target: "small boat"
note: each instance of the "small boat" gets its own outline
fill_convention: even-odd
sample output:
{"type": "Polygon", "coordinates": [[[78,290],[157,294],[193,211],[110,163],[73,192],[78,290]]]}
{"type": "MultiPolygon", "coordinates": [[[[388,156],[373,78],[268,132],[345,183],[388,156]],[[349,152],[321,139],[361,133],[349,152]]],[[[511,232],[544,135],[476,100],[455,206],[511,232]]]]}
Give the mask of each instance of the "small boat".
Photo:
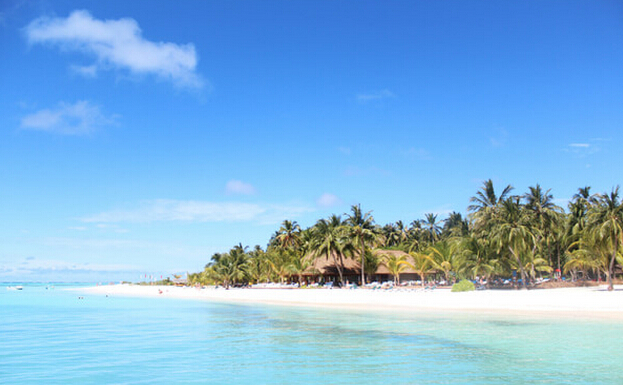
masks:
{"type": "Polygon", "coordinates": [[[23,286],[21,286],[17,285],[19,286],[9,286],[8,285],[7,290],[23,290],[23,286]]]}

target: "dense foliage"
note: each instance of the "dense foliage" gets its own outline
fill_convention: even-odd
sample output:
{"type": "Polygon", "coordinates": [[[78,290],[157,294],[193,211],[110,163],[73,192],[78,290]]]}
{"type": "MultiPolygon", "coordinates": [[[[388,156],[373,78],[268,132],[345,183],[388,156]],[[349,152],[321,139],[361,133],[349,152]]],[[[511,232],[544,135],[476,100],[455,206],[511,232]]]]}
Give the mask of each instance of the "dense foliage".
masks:
{"type": "Polygon", "coordinates": [[[359,205],[352,207],[345,220],[337,214],[321,220],[309,228],[303,229],[294,221],[285,220],[264,249],[258,246],[251,250],[239,244],[226,253],[215,253],[202,272],[188,275],[190,284],[221,284],[225,286],[264,282],[303,282],[304,275],[313,274],[314,261],[321,258],[331,261],[336,267],[340,282],[344,280],[344,259],[349,258],[357,259],[360,267],[360,284],[372,275],[380,264],[384,264],[397,281],[400,273],[408,269],[417,273],[423,283],[431,274],[450,282],[478,277],[485,280],[511,277],[514,273],[523,286],[527,286],[538,278],[563,275],[571,279],[606,279],[611,290],[614,274],[623,264],[623,207],[617,186],[611,193],[591,194],[590,187],[580,188],[569,203],[567,212],[555,204],[550,190],[544,191],[538,184],[522,195],[512,195],[512,186],[506,186],[498,196],[492,182],[488,180],[470,201],[467,219],[455,211],[442,221],[434,214],[426,214],[424,219],[412,221],[408,226],[401,221],[379,226],[369,212],[364,213],[359,205]],[[390,254],[389,250],[401,250],[404,256],[390,254]]]}
{"type": "Polygon", "coordinates": [[[453,285],[451,291],[454,292],[460,292],[473,291],[475,290],[475,286],[473,282],[465,279],[463,279],[453,285]]]}

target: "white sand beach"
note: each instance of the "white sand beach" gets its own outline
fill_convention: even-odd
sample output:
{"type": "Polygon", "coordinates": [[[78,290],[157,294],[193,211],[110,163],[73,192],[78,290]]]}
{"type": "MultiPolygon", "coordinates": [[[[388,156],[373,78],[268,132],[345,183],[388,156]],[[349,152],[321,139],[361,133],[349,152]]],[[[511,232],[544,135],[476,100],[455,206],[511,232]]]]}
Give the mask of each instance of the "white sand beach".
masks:
{"type": "Polygon", "coordinates": [[[623,286],[616,286],[614,291],[608,292],[605,286],[593,287],[529,290],[489,290],[453,293],[448,289],[437,289],[430,291],[416,290],[320,289],[283,289],[251,288],[226,290],[222,288],[200,288],[165,286],[146,286],[120,284],[116,285],[106,285],[80,289],[84,293],[113,296],[178,298],[241,303],[264,303],[294,306],[331,307],[366,309],[389,309],[401,311],[447,311],[505,313],[514,312],[528,315],[532,314],[570,316],[574,317],[623,318],[623,286]]]}

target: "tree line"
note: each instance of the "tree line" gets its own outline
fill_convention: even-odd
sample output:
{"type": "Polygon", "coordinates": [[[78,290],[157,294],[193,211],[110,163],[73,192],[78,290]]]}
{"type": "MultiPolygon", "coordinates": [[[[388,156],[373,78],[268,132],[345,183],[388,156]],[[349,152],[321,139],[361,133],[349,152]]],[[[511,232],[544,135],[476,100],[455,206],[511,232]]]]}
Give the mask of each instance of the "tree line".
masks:
{"type": "Polygon", "coordinates": [[[370,212],[363,212],[359,204],[352,206],[348,214],[331,216],[319,220],[311,227],[304,229],[295,221],[285,220],[271,238],[265,250],[260,246],[250,249],[240,244],[225,253],[215,253],[202,272],[188,274],[189,284],[220,284],[225,286],[266,282],[303,282],[306,275],[319,274],[313,268],[319,257],[330,261],[336,269],[339,282],[344,283],[344,261],[349,258],[358,261],[359,283],[366,283],[382,263],[397,282],[401,273],[409,269],[419,275],[423,284],[429,274],[442,275],[448,282],[479,277],[486,279],[505,278],[518,274],[524,287],[534,282],[537,278],[563,275],[572,279],[607,279],[609,291],[613,289],[614,269],[623,265],[623,204],[620,199],[618,186],[609,193],[591,194],[590,187],[579,188],[568,204],[567,211],[555,204],[552,194],[538,184],[521,195],[514,195],[512,186],[508,185],[498,195],[491,180],[487,180],[471,199],[466,219],[456,211],[442,220],[435,214],[429,213],[422,219],[406,224],[401,221],[380,226],[376,223],[370,212]]]}

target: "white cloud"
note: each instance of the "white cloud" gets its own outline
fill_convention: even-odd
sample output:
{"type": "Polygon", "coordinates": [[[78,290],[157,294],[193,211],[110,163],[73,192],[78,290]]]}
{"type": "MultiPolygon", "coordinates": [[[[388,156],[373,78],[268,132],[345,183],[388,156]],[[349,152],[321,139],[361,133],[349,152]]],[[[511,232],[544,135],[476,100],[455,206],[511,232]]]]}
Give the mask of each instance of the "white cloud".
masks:
{"type": "Polygon", "coordinates": [[[342,203],[342,202],[336,195],[328,193],[324,193],[318,198],[316,202],[319,207],[326,208],[336,206],[342,203]]]}
{"type": "Polygon", "coordinates": [[[227,182],[225,189],[226,194],[234,194],[253,195],[256,191],[255,187],[250,184],[243,182],[239,180],[231,180],[227,182]]]}
{"type": "Polygon", "coordinates": [[[93,78],[97,77],[97,66],[95,65],[83,66],[73,65],[70,67],[72,71],[82,76],[86,77],[93,78]]]}
{"type": "Polygon", "coordinates": [[[590,156],[601,151],[601,149],[603,142],[595,139],[591,139],[587,142],[577,142],[571,143],[562,151],[567,152],[579,157],[583,157],[590,156]]]}
{"type": "Polygon", "coordinates": [[[34,130],[66,135],[82,135],[91,133],[99,127],[110,124],[114,122],[114,117],[105,117],[100,110],[99,106],[94,105],[87,101],[78,101],[72,104],[60,102],[57,108],[53,109],[43,109],[26,116],[21,119],[21,128],[24,129],[34,130]]]}
{"type": "MultiPolygon", "coordinates": [[[[114,20],[96,20],[87,10],[75,10],[66,18],[41,17],[34,20],[24,28],[29,42],[55,45],[66,51],[81,51],[95,56],[97,60],[94,64],[99,69],[112,67],[112,68],[128,70],[134,74],[153,74],[160,78],[172,81],[176,85],[186,87],[199,88],[203,86],[202,78],[196,73],[197,55],[193,44],[180,45],[168,42],[153,42],[145,39],[136,20],[129,18],[114,20]]],[[[86,73],[91,74],[90,68],[86,73]]]]}
{"type": "Polygon", "coordinates": [[[97,214],[89,217],[81,218],[82,222],[93,223],[116,223],[123,222],[144,223],[166,221],[199,222],[243,222],[254,221],[262,223],[278,223],[286,218],[291,218],[314,210],[304,205],[278,205],[235,202],[218,202],[168,200],[161,199],[142,202],[140,207],[124,210],[114,210],[97,214]]]}
{"type": "Polygon", "coordinates": [[[396,95],[387,89],[384,89],[380,91],[375,93],[359,94],[356,97],[358,101],[364,102],[368,101],[375,100],[390,98],[394,98],[395,96],[396,95]]]}

